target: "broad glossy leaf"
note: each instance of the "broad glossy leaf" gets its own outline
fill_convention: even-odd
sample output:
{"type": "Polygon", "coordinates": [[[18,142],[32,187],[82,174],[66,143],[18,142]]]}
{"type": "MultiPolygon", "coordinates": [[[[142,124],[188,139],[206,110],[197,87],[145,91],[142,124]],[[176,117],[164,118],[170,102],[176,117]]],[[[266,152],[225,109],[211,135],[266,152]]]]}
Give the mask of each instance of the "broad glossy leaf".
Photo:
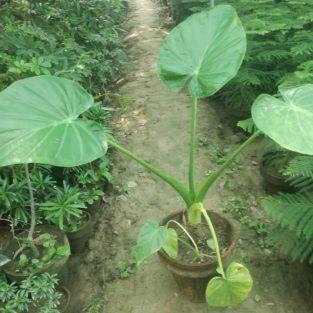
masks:
{"type": "Polygon", "coordinates": [[[231,263],[227,269],[226,274],[226,279],[220,277],[216,277],[211,280],[208,285],[206,291],[206,300],[209,306],[218,307],[226,307],[236,305],[240,303],[247,297],[250,292],[252,288],[253,282],[252,278],[247,268],[240,264],[236,263],[231,263]]]}
{"type": "Polygon", "coordinates": [[[138,265],[140,265],[143,261],[145,259],[161,249],[166,241],[167,237],[168,230],[165,226],[161,226],[155,221],[150,221],[144,224],[140,230],[136,245],[133,251],[133,255],[135,258],[138,265]]]}
{"type": "Polygon", "coordinates": [[[167,231],[167,237],[165,242],[162,247],[165,251],[171,258],[176,259],[178,254],[178,235],[174,228],[168,228],[167,231]]]}
{"type": "Polygon", "coordinates": [[[104,155],[107,149],[106,136],[101,126],[94,122],[82,119],[78,117],[93,105],[93,99],[80,85],[67,79],[50,76],[38,76],[17,81],[0,93],[0,166],[22,163],[40,163],[70,167],[90,162],[104,155]]]}
{"type": "Polygon", "coordinates": [[[282,96],[282,99],[278,99],[272,96],[263,94],[256,99],[252,107],[252,116],[255,123],[258,128],[284,148],[297,152],[305,154],[313,155],[313,84],[309,84],[294,88],[280,88],[279,90],[282,96]]]}
{"type": "Polygon", "coordinates": [[[173,29],[169,35],[165,40],[159,54],[158,65],[158,74],[160,78],[167,87],[173,91],[178,92],[188,83],[189,92],[193,97],[204,98],[214,94],[236,75],[240,67],[244,57],[246,49],[246,39],[245,32],[234,8],[228,5],[217,5],[213,9],[195,14],[190,17],[173,29]]]}

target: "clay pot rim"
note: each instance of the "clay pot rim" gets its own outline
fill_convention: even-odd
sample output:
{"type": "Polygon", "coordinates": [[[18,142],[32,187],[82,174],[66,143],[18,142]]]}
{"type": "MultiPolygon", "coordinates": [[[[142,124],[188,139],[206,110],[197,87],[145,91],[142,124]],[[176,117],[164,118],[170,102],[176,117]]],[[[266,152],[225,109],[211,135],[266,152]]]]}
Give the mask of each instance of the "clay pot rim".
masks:
{"type": "MultiPolygon", "coordinates": [[[[48,230],[45,232],[49,232],[49,229],[59,233],[62,237],[62,241],[65,245],[70,247],[70,244],[67,235],[57,227],[53,225],[45,224],[41,224],[43,225],[37,225],[35,231],[43,229],[44,230],[48,230]]],[[[42,273],[46,272],[52,267],[54,263],[62,261],[62,259],[65,264],[67,262],[70,256],[66,256],[59,259],[58,259],[50,264],[46,264],[43,268],[35,270],[32,274],[36,275],[42,273]]],[[[20,278],[26,277],[26,275],[25,274],[16,272],[6,267],[6,265],[2,267],[5,273],[5,274],[13,276],[20,278]]],[[[4,252],[7,252],[8,247],[9,247],[12,242],[16,241],[16,238],[12,237],[14,238],[11,238],[4,252]]],[[[25,230],[18,235],[20,235],[29,231],[25,230]]]]}
{"type": "MultiPolygon", "coordinates": [[[[178,261],[169,257],[163,249],[162,249],[157,252],[161,258],[165,259],[166,262],[171,264],[182,269],[194,271],[200,271],[207,270],[208,267],[214,264],[218,265],[216,258],[215,261],[198,264],[199,263],[189,263],[181,261],[178,261]]],[[[237,233],[236,228],[233,222],[224,214],[217,211],[205,210],[210,214],[217,216],[222,219],[225,223],[229,225],[230,229],[230,244],[227,248],[221,255],[222,260],[228,257],[234,249],[236,245],[237,239],[237,233]]],[[[164,218],[160,224],[161,226],[165,226],[165,220],[167,220],[171,217],[176,215],[183,214],[186,210],[181,210],[173,213],[164,218]]]]}
{"type": "Polygon", "coordinates": [[[60,286],[57,286],[56,290],[60,292],[63,292],[66,296],[67,299],[65,304],[64,307],[60,308],[61,309],[64,311],[66,311],[69,307],[69,306],[71,299],[71,293],[69,289],[63,285],[58,285],[60,286]]]}
{"type": "Polygon", "coordinates": [[[66,231],[64,232],[68,235],[75,234],[82,231],[88,227],[91,223],[92,218],[90,213],[88,211],[84,211],[84,213],[87,217],[86,222],[81,225],[77,230],[73,231],[66,231]]]}

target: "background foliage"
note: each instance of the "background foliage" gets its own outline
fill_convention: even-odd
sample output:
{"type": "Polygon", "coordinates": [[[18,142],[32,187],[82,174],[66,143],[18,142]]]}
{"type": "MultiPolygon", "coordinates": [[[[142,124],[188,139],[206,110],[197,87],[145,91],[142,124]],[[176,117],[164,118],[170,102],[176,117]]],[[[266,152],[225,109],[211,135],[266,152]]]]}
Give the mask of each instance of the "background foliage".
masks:
{"type": "MultiPolygon", "coordinates": [[[[0,91],[16,80],[31,76],[50,74],[75,80],[85,87],[92,95],[100,95],[107,94],[111,85],[127,71],[127,57],[124,51],[121,36],[123,32],[121,25],[125,17],[127,9],[126,1],[118,0],[69,0],[12,0],[10,1],[0,1],[1,28],[0,39],[0,91]]],[[[49,166],[37,165],[30,166],[31,173],[30,177],[34,188],[36,206],[50,202],[58,204],[58,208],[65,208],[65,203],[71,206],[87,206],[103,195],[103,187],[111,178],[109,171],[109,160],[105,156],[103,159],[83,166],[71,168],[58,168],[49,166]]],[[[13,221],[15,225],[29,222],[29,196],[23,167],[18,165],[10,167],[0,168],[0,218],[8,218],[13,221]]],[[[98,101],[91,109],[84,113],[84,117],[98,122],[107,127],[110,116],[109,111],[98,101]]],[[[37,221],[46,219],[46,210],[38,210],[37,221]]]]}
{"type": "Polygon", "coordinates": [[[16,80],[30,76],[48,74],[65,77],[79,82],[87,89],[94,94],[101,92],[125,70],[127,58],[122,48],[122,43],[119,33],[123,30],[119,28],[126,10],[121,0],[102,1],[98,0],[50,0],[46,1],[36,0],[29,1],[13,0],[0,5],[1,22],[0,47],[0,91],[16,80]]]}

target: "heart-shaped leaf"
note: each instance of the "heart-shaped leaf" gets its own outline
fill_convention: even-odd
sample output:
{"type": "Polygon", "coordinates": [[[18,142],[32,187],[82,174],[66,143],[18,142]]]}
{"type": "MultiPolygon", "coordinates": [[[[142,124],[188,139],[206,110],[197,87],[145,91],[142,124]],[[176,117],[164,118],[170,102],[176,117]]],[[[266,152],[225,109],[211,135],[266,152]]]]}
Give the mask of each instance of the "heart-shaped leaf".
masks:
{"type": "Polygon", "coordinates": [[[178,254],[178,236],[176,231],[172,228],[168,228],[167,231],[167,237],[165,242],[162,247],[165,251],[171,258],[176,259],[178,254]]]}
{"type": "Polygon", "coordinates": [[[93,105],[93,99],[80,85],[67,79],[50,76],[38,76],[17,81],[0,93],[0,144],[1,148],[0,159],[0,166],[22,163],[42,163],[68,167],[75,166],[90,162],[104,155],[107,148],[106,135],[102,127],[96,123],[78,117],[93,105]]]}
{"type": "Polygon", "coordinates": [[[252,116],[255,123],[258,128],[284,148],[297,152],[305,154],[313,155],[313,84],[309,84],[294,88],[280,88],[279,90],[283,98],[284,99],[278,99],[272,96],[263,94],[256,99],[252,107],[252,116]]]}
{"type": "Polygon", "coordinates": [[[240,67],[244,57],[246,49],[246,39],[245,32],[234,8],[228,5],[217,5],[213,9],[195,14],[191,16],[172,30],[168,37],[165,40],[159,54],[158,65],[158,74],[160,78],[167,87],[173,91],[178,92],[188,83],[189,92],[193,97],[204,98],[214,94],[236,75],[240,67]]]}
{"type": "Polygon", "coordinates": [[[226,274],[226,279],[222,277],[216,277],[211,280],[208,285],[206,291],[206,300],[209,306],[218,307],[227,307],[239,304],[247,297],[250,292],[252,288],[253,282],[252,278],[247,268],[240,264],[236,263],[231,263],[227,269],[226,274]]]}
{"type": "Polygon", "coordinates": [[[167,228],[165,226],[161,226],[155,221],[150,221],[143,225],[139,232],[139,237],[138,235],[137,243],[133,251],[133,255],[135,258],[138,265],[139,265],[148,257],[156,252],[162,248],[166,241],[168,232],[167,228]]]}

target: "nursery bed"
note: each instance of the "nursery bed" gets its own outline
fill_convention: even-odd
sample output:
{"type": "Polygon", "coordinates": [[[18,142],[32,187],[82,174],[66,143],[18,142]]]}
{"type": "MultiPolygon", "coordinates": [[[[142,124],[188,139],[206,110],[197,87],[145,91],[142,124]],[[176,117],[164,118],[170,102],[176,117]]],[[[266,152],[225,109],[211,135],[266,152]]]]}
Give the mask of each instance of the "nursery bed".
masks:
{"type": "MultiPolygon", "coordinates": [[[[254,278],[254,287],[250,296],[240,307],[224,310],[207,308],[206,304],[192,304],[183,297],[171,276],[162,265],[156,255],[146,261],[138,273],[133,274],[130,254],[140,227],[144,223],[153,219],[161,221],[162,217],[181,208],[183,204],[169,187],[135,163],[119,155],[114,155],[113,175],[114,179],[114,190],[102,205],[94,218],[95,230],[89,245],[88,256],[76,256],[70,261],[71,274],[70,285],[72,293],[72,312],[79,312],[85,307],[84,312],[135,313],[202,313],[206,312],[275,313],[310,313],[312,306],[311,290],[313,274],[310,268],[305,265],[291,262],[289,258],[282,256],[273,248],[260,244],[262,241],[255,231],[234,219],[238,228],[239,242],[235,254],[236,259],[248,265],[254,278]]],[[[149,161],[169,171],[174,166],[177,170],[172,174],[179,179],[187,179],[182,176],[188,165],[187,148],[189,137],[188,125],[190,121],[190,98],[185,94],[172,94],[159,82],[155,72],[155,62],[158,51],[168,31],[162,28],[161,9],[149,0],[134,0],[131,5],[128,23],[132,30],[126,41],[133,69],[125,84],[120,90],[121,94],[133,98],[134,104],[126,110],[115,115],[114,133],[121,142],[149,161]]],[[[265,195],[263,183],[259,170],[260,155],[258,141],[246,150],[232,170],[215,184],[205,203],[206,209],[228,211],[225,201],[239,198],[239,209],[246,205],[247,214],[255,219],[268,224],[268,220],[259,205],[261,198],[265,195]],[[246,193],[250,193],[248,205],[243,199],[246,193]],[[233,187],[228,187],[230,181],[233,187]]],[[[215,166],[216,156],[212,155],[212,147],[221,147],[233,150],[241,140],[241,136],[228,126],[226,114],[218,104],[202,102],[199,106],[199,140],[197,146],[197,172],[209,174],[206,169],[215,166]]]]}

